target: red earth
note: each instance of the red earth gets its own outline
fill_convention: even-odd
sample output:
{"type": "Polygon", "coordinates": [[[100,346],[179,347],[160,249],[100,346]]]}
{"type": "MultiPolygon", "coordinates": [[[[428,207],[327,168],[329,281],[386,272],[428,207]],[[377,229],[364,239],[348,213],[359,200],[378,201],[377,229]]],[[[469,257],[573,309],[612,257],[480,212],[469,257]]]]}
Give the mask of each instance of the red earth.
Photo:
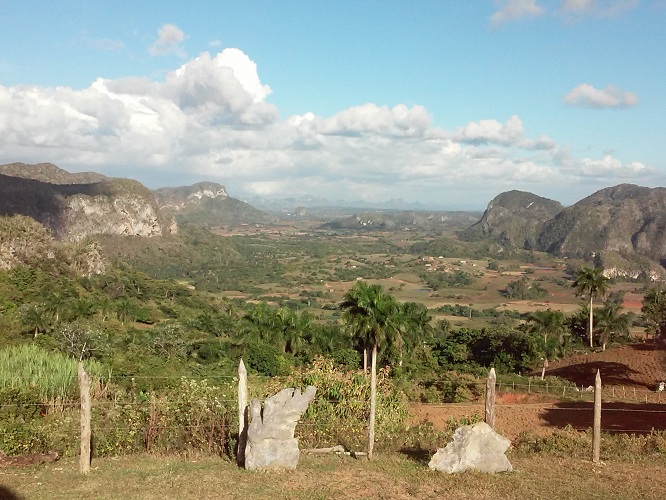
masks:
{"type": "MultiPolygon", "coordinates": [[[[652,430],[666,430],[666,393],[655,392],[658,382],[666,378],[666,349],[661,345],[651,342],[634,344],[597,353],[579,354],[551,363],[546,374],[563,378],[585,388],[593,384],[597,369],[602,376],[602,430],[606,432],[646,433],[652,430]]],[[[539,435],[546,435],[569,426],[581,430],[591,428],[593,419],[592,392],[569,390],[563,398],[548,394],[529,394],[499,391],[496,402],[496,429],[502,434],[513,439],[523,432],[539,435]]],[[[460,404],[416,404],[411,407],[412,423],[430,421],[436,429],[446,430],[451,422],[475,415],[482,417],[484,413],[484,403],[480,401],[460,404]]]]}

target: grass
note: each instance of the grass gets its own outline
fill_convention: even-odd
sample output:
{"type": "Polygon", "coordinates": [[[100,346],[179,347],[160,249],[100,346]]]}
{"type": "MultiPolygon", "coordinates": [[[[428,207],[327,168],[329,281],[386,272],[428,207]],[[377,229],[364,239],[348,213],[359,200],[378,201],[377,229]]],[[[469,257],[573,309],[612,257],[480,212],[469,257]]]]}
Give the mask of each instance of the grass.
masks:
{"type": "Polygon", "coordinates": [[[78,472],[78,461],[70,459],[43,466],[0,470],[0,484],[24,498],[61,499],[95,498],[100,499],[228,498],[277,499],[387,498],[396,499],[445,497],[451,499],[486,499],[567,498],[572,500],[594,498],[607,500],[632,498],[661,499],[666,486],[666,459],[637,463],[613,461],[600,465],[576,458],[559,458],[538,454],[509,454],[515,471],[507,474],[489,475],[473,472],[451,475],[431,471],[427,469],[428,453],[410,456],[403,454],[383,454],[371,462],[326,455],[303,455],[297,470],[257,472],[241,470],[226,460],[204,457],[185,458],[142,455],[94,460],[91,474],[83,478],[78,472]]]}
{"type": "MultiPolygon", "coordinates": [[[[0,350],[0,387],[21,388],[33,387],[39,392],[42,402],[46,403],[65,402],[72,394],[76,394],[77,362],[58,352],[51,352],[32,344],[22,344],[0,350]]],[[[84,365],[87,372],[98,379],[109,379],[110,375],[98,361],[85,361],[84,365]]]]}

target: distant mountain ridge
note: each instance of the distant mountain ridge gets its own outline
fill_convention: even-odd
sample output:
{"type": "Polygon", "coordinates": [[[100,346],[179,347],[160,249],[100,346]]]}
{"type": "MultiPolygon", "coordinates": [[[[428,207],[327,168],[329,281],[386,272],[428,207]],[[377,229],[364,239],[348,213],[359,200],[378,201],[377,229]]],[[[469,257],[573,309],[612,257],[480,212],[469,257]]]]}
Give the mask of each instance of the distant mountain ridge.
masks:
{"type": "Polygon", "coordinates": [[[335,219],[320,226],[321,229],[343,230],[384,231],[433,228],[439,229],[464,227],[478,220],[480,213],[476,212],[454,211],[450,212],[436,211],[411,211],[389,210],[376,210],[359,212],[351,216],[335,219]]]}

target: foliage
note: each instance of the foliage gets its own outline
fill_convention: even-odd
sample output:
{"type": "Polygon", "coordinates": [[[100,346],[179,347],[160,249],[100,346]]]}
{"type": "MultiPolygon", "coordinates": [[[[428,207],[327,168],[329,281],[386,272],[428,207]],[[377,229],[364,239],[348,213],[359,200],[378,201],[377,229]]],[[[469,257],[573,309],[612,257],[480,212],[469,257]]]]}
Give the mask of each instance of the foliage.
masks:
{"type": "Polygon", "coordinates": [[[464,372],[474,372],[476,367],[495,367],[499,373],[527,371],[539,356],[539,351],[536,340],[530,335],[520,331],[504,327],[495,327],[480,330],[468,329],[461,329],[450,332],[442,338],[438,338],[433,345],[433,354],[442,368],[449,370],[458,370],[464,372]]]}
{"type": "Polygon", "coordinates": [[[423,274],[421,277],[428,286],[434,290],[438,290],[444,288],[451,288],[468,287],[476,283],[474,278],[470,273],[459,270],[451,273],[438,272],[423,274]]]}
{"type": "Polygon", "coordinates": [[[660,288],[655,287],[650,289],[645,293],[641,312],[643,317],[647,324],[647,331],[655,335],[659,336],[662,340],[666,340],[666,291],[660,288]]]}
{"type": "MultiPolygon", "coordinates": [[[[318,357],[311,365],[293,372],[281,385],[303,388],[311,384],[317,388],[315,399],[309,406],[297,431],[299,437],[306,446],[318,446],[342,444],[351,449],[361,449],[366,445],[370,395],[370,379],[359,370],[350,370],[335,366],[332,360],[318,357]]],[[[389,369],[379,369],[377,375],[376,437],[378,445],[385,445],[391,440],[392,435],[404,427],[408,414],[405,395],[397,390],[389,377],[389,369]]]]}
{"type": "Polygon", "coordinates": [[[541,287],[539,283],[533,282],[525,276],[518,280],[512,281],[508,283],[506,288],[502,294],[508,298],[523,300],[531,300],[543,298],[547,295],[547,291],[541,287]]]}
{"type": "Polygon", "coordinates": [[[507,317],[517,319],[522,319],[525,315],[518,311],[505,309],[499,310],[496,308],[487,308],[482,310],[474,308],[470,306],[457,304],[453,305],[449,304],[444,304],[436,309],[437,311],[446,315],[463,317],[482,318],[494,318],[507,317]]]}

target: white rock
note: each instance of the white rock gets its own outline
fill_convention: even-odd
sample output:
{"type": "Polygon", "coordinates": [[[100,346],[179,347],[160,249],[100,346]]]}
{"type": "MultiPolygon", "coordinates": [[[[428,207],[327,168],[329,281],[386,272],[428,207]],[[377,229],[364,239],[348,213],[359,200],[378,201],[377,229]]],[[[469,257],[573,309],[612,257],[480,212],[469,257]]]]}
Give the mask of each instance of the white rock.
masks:
{"type": "Polygon", "coordinates": [[[429,464],[430,469],[451,473],[464,471],[470,469],[488,473],[505,472],[512,471],[512,465],[504,454],[510,445],[510,441],[497,433],[484,421],[473,425],[460,427],[455,432],[452,441],[445,448],[439,449],[432,458],[429,464]]]}

